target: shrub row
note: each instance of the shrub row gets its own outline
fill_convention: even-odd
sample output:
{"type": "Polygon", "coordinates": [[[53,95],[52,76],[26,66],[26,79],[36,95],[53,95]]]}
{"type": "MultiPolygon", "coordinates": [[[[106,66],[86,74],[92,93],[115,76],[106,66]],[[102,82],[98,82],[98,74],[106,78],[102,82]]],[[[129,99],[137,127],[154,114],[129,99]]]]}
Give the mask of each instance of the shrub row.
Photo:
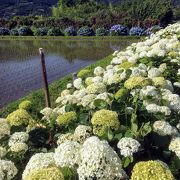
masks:
{"type": "Polygon", "coordinates": [[[94,31],[93,28],[87,26],[81,27],[78,31],[74,28],[76,27],[71,26],[67,28],[63,31],[59,28],[58,27],[50,28],[45,27],[41,28],[36,28],[34,29],[27,26],[23,26],[18,29],[12,29],[10,30],[6,28],[0,27],[0,35],[6,35],[19,36],[17,35],[24,36],[47,36],[45,35],[52,36],[77,36],[75,35],[82,36],[95,36],[93,35],[100,36],[117,36],[126,35],[137,36],[148,35],[157,31],[161,29],[161,27],[157,25],[145,30],[140,27],[133,27],[130,29],[129,29],[126,27],[119,24],[111,27],[110,30],[103,28],[105,27],[99,28],[94,31]]]}

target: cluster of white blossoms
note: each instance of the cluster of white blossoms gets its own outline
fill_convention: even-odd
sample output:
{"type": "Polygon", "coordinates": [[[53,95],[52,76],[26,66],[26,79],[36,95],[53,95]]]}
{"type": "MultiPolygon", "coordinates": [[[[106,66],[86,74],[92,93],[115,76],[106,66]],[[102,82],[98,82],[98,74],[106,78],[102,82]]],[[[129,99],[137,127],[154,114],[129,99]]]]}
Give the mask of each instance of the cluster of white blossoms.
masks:
{"type": "Polygon", "coordinates": [[[24,180],[25,177],[29,175],[32,171],[34,171],[44,168],[51,167],[55,166],[54,155],[54,153],[38,153],[34,155],[30,158],[30,159],[26,166],[24,171],[22,175],[22,180],[24,180]]]}
{"type": "Polygon", "coordinates": [[[51,118],[57,114],[55,109],[54,109],[47,107],[43,109],[39,112],[44,115],[42,119],[50,120],[51,118]]]}
{"type": "Polygon", "coordinates": [[[162,121],[158,120],[160,121],[155,121],[153,125],[153,128],[155,132],[162,136],[171,135],[169,136],[174,136],[178,134],[178,130],[174,127],[169,124],[169,123],[170,122],[162,121]]]}
{"type": "Polygon", "coordinates": [[[92,135],[92,128],[90,126],[80,125],[75,129],[74,135],[74,139],[79,142],[82,143],[88,138],[92,135]]]}
{"type": "Polygon", "coordinates": [[[75,141],[81,144],[83,144],[86,139],[92,135],[92,128],[90,126],[82,125],[78,125],[75,130],[74,134],[72,133],[61,134],[58,138],[57,143],[59,145],[67,141],[75,141]]]}
{"type": "Polygon", "coordinates": [[[168,107],[174,110],[175,111],[180,112],[180,96],[178,94],[174,94],[170,91],[166,89],[162,89],[162,99],[167,101],[168,105],[168,107]]]}
{"type": "Polygon", "coordinates": [[[137,140],[131,138],[125,137],[121,139],[120,140],[117,145],[117,146],[120,150],[121,155],[125,156],[123,157],[133,156],[134,153],[138,152],[141,145],[140,144],[137,140]]]}
{"type": "Polygon", "coordinates": [[[7,179],[5,180],[10,180],[14,178],[14,177],[17,173],[18,171],[13,162],[11,161],[5,160],[1,160],[0,158],[0,179],[2,180],[7,179]]]}
{"type": "Polygon", "coordinates": [[[26,152],[28,149],[28,145],[25,143],[27,142],[29,138],[29,134],[25,132],[15,132],[15,133],[11,135],[9,139],[8,146],[10,147],[10,151],[13,152],[26,152]]]}
{"type": "Polygon", "coordinates": [[[169,150],[175,153],[178,158],[180,159],[180,137],[179,136],[177,137],[172,138],[172,139],[169,146],[169,150]]]}
{"type": "Polygon", "coordinates": [[[169,108],[166,106],[160,106],[156,104],[152,103],[154,104],[148,104],[146,107],[147,111],[150,113],[162,113],[166,115],[167,116],[171,114],[171,112],[170,108],[169,108]]]}
{"type": "Polygon", "coordinates": [[[74,167],[78,164],[79,164],[80,160],[79,152],[81,148],[81,146],[78,142],[72,141],[65,141],[65,142],[59,145],[55,150],[54,157],[56,165],[62,167],[69,167],[73,168],[74,167]]]}
{"type": "Polygon", "coordinates": [[[79,180],[84,180],[89,179],[87,180],[96,179],[105,180],[109,179],[113,180],[118,179],[123,179],[126,177],[126,173],[123,170],[121,165],[121,161],[117,154],[116,153],[109,145],[107,141],[100,141],[98,137],[92,136],[85,141],[81,150],[80,151],[81,161],[77,170],[79,176],[79,180]]]}
{"type": "Polygon", "coordinates": [[[7,120],[2,118],[0,118],[0,139],[7,135],[9,136],[10,134],[10,126],[7,120]]]}

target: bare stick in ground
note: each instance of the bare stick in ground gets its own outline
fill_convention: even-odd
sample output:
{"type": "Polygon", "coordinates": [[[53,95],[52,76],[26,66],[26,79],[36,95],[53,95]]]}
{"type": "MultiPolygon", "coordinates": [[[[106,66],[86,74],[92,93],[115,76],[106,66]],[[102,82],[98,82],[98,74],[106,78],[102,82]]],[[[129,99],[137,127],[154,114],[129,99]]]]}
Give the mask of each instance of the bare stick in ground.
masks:
{"type": "Polygon", "coordinates": [[[39,52],[41,60],[42,70],[42,74],[44,87],[45,97],[46,103],[46,107],[50,107],[51,106],[50,102],[50,98],[48,85],[47,76],[46,70],[45,59],[44,55],[43,48],[39,48],[39,52]]]}

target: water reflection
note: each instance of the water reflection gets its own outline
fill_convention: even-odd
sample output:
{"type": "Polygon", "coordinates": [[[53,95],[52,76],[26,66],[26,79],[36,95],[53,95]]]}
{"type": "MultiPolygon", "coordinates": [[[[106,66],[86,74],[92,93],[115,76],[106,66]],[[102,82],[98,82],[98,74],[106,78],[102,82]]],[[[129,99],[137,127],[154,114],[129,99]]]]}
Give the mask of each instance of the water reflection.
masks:
{"type": "Polygon", "coordinates": [[[91,40],[87,41],[73,40],[74,41],[66,40],[0,40],[0,107],[27,94],[32,90],[37,89],[41,87],[41,72],[38,52],[38,48],[40,47],[44,48],[46,56],[46,63],[47,67],[48,79],[49,83],[55,80],[68,74],[78,70],[85,66],[110,54],[115,50],[119,50],[124,48],[132,42],[128,41],[107,41],[102,40],[96,41],[91,40]]]}

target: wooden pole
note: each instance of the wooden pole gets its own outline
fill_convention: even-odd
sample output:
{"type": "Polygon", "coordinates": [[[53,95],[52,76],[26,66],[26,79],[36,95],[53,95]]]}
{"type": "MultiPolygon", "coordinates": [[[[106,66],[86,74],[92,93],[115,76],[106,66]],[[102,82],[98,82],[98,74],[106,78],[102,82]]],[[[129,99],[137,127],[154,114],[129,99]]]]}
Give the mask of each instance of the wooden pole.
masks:
{"type": "Polygon", "coordinates": [[[46,70],[45,59],[44,55],[43,48],[39,48],[40,60],[41,60],[42,72],[42,76],[43,80],[44,88],[45,95],[46,107],[51,107],[50,100],[49,90],[48,86],[47,75],[46,70]]]}

